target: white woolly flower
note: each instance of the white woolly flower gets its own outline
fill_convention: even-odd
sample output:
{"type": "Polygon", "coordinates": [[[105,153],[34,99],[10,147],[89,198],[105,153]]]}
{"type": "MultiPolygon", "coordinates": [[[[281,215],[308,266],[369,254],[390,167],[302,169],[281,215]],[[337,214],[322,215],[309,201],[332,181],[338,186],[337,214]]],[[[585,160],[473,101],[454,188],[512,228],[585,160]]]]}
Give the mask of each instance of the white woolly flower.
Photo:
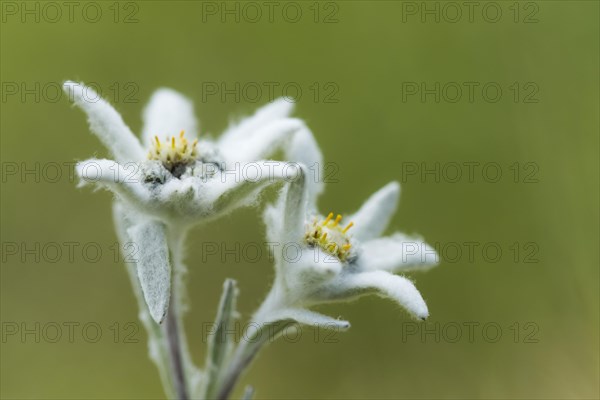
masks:
{"type": "Polygon", "coordinates": [[[269,241],[282,243],[285,251],[275,251],[276,278],[268,297],[254,317],[254,321],[261,324],[270,324],[277,321],[292,320],[301,323],[339,329],[349,328],[349,323],[307,310],[310,306],[326,302],[347,300],[371,293],[392,299],[414,316],[424,319],[429,315],[427,305],[411,280],[393,273],[414,270],[424,270],[437,265],[438,256],[435,250],[418,237],[409,237],[400,233],[381,237],[396,209],[399,197],[400,187],[396,182],[389,183],[370,197],[356,213],[348,218],[348,223],[339,215],[330,214],[324,217],[311,208],[316,202],[302,178],[291,183],[282,193],[278,203],[267,208],[264,215],[269,241]]]}
{"type": "MultiPolygon", "coordinates": [[[[68,81],[64,85],[64,89],[77,105],[87,114],[91,129],[114,156],[115,160],[91,159],[77,164],[76,171],[84,182],[100,185],[114,192],[118,198],[139,211],[163,221],[189,225],[215,217],[236,207],[252,202],[257,192],[274,181],[292,180],[298,170],[289,164],[263,160],[279,149],[283,149],[286,160],[312,165],[321,162],[321,155],[312,134],[300,119],[287,118],[293,107],[292,103],[279,99],[257,111],[254,115],[231,127],[216,141],[199,137],[198,123],[194,115],[192,102],[171,89],[158,89],[143,112],[144,122],[140,142],[115,110],[89,87],[82,84],[68,81]]],[[[321,184],[315,182],[311,189],[320,192],[321,184]]]]}
{"type": "MultiPolygon", "coordinates": [[[[135,245],[135,261],[139,282],[151,315],[156,322],[162,322],[166,315],[171,295],[172,265],[181,252],[182,242],[186,230],[192,225],[212,219],[237,207],[252,203],[263,188],[277,181],[294,180],[300,170],[293,164],[261,160],[282,149],[286,160],[312,165],[322,165],[321,153],[310,131],[300,119],[287,118],[294,105],[281,99],[263,107],[252,116],[232,126],[216,141],[199,137],[198,123],[194,115],[192,102],[171,89],[158,89],[143,112],[144,123],[140,142],[113,107],[85,84],[68,81],[62,86],[69,96],[87,115],[91,130],[108,149],[116,160],[90,159],[77,164],[76,171],[83,183],[92,183],[110,190],[116,194],[117,220],[129,220],[128,228],[123,230],[123,240],[135,245]]],[[[322,182],[312,182],[309,189],[317,194],[322,188],[322,182]]]]}

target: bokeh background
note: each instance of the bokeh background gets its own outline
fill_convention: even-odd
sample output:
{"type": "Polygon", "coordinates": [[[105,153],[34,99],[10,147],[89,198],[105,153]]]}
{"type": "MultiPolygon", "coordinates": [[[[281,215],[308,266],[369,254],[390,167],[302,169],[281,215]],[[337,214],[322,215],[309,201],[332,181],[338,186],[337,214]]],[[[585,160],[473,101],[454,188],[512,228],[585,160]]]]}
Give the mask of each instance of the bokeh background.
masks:
{"type": "MultiPolygon", "coordinates": [[[[136,332],[137,312],[127,276],[115,248],[109,193],[76,188],[68,163],[108,153],[87,129],[85,116],[55,90],[65,78],[94,83],[122,114],[134,131],[140,131],[143,105],[156,87],[169,86],[192,98],[204,132],[216,137],[232,117],[244,116],[269,101],[269,93],[239,92],[240,99],[206,90],[224,82],[227,88],[275,85],[274,95],[301,87],[295,115],[305,119],[315,133],[327,161],[336,166],[320,205],[323,210],[351,212],[374,191],[391,180],[402,181],[401,206],[389,229],[420,234],[443,250],[439,268],[413,276],[432,313],[427,324],[416,323],[393,303],[374,297],[319,309],[352,321],[350,331],[325,340],[306,329],[298,342],[280,341],[267,348],[241,382],[255,385],[258,398],[599,398],[599,191],[598,187],[599,75],[599,3],[595,1],[477,2],[471,18],[462,2],[276,2],[271,22],[264,3],[208,2],[191,1],[77,2],[72,15],[57,1],[61,14],[44,2],[3,2],[2,6],[1,47],[2,266],[1,271],[1,397],[9,399],[44,398],[164,398],[156,370],[148,358],[144,328],[136,332]],[[440,82],[439,103],[433,94],[421,98],[421,83],[432,89],[440,82]],[[419,175],[439,163],[440,177],[419,175]],[[479,163],[471,180],[464,163],[479,163]],[[477,83],[471,101],[464,82],[477,83]],[[456,84],[465,91],[454,103],[456,84]],[[462,165],[461,176],[455,183],[455,165],[462,165]],[[103,332],[93,344],[97,325],[103,332]],[[496,102],[495,87],[503,89],[496,102]],[[63,336],[55,339],[57,324],[63,336]],[[405,174],[416,165],[417,174],[405,174]]],[[[198,364],[204,360],[203,326],[213,319],[223,280],[231,276],[239,281],[241,322],[246,320],[267,292],[274,272],[265,255],[258,262],[236,262],[235,256],[208,256],[203,264],[202,243],[262,243],[264,230],[257,209],[245,209],[191,233],[188,243],[190,309],[185,326],[198,364]]],[[[263,204],[276,193],[266,193],[263,204]]]]}

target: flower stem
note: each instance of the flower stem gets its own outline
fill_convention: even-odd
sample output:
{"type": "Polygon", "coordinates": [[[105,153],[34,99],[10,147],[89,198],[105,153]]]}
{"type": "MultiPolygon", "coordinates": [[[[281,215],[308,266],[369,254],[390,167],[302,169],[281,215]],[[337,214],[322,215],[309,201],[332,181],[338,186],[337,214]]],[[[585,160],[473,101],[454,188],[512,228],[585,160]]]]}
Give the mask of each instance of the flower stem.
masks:
{"type": "Polygon", "coordinates": [[[234,352],[232,359],[224,373],[217,392],[217,399],[222,400],[228,399],[240,378],[242,374],[252,362],[262,348],[268,343],[274,340],[281,332],[294,323],[284,320],[282,324],[263,323],[267,320],[269,313],[274,312],[279,304],[275,291],[271,290],[253,317],[250,326],[255,328],[248,331],[248,337],[242,339],[237,346],[234,352]]]}
{"type": "Polygon", "coordinates": [[[263,344],[261,340],[259,343],[253,343],[248,346],[248,341],[244,340],[238,345],[232,361],[228,369],[217,395],[217,399],[222,400],[228,399],[242,374],[258,353],[263,344]]]}
{"type": "MultiPolygon", "coordinates": [[[[182,353],[181,336],[179,332],[179,326],[175,301],[171,301],[164,325],[164,338],[166,342],[166,347],[168,348],[171,367],[172,379],[175,389],[177,399],[181,400],[185,400],[189,399],[187,387],[185,371],[182,353]]],[[[177,298],[178,297],[172,295],[172,299],[177,298]]]]}
{"type": "Polygon", "coordinates": [[[185,333],[183,329],[183,324],[182,317],[184,310],[184,306],[185,290],[183,277],[186,272],[186,268],[183,262],[184,256],[184,242],[187,235],[187,229],[172,226],[169,230],[168,239],[172,272],[171,294],[168,311],[163,326],[165,346],[168,350],[170,362],[172,380],[177,400],[188,400],[190,397],[190,389],[189,382],[192,377],[194,368],[190,358],[185,333]]]}

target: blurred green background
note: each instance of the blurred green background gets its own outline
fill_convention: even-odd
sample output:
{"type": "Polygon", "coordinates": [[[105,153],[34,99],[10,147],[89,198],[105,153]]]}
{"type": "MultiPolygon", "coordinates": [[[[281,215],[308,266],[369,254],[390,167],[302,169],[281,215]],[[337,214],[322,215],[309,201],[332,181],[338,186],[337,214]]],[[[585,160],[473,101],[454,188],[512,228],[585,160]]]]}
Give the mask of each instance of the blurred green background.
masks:
{"type": "MultiPolygon", "coordinates": [[[[393,303],[372,296],[350,304],[321,307],[323,312],[350,320],[353,328],[326,341],[306,328],[297,344],[282,340],[267,348],[241,382],[254,384],[260,398],[599,398],[599,191],[598,187],[599,75],[599,5],[598,1],[477,2],[471,20],[463,3],[372,1],[276,3],[271,21],[265,4],[181,1],[77,2],[71,18],[60,2],[61,16],[45,2],[2,2],[1,51],[2,262],[1,273],[1,398],[163,398],[155,366],[148,360],[145,331],[134,332],[138,312],[122,262],[116,259],[109,193],[76,188],[67,163],[108,153],[88,130],[84,115],[55,90],[64,79],[95,83],[137,133],[143,106],[156,87],[169,86],[192,98],[204,132],[219,135],[231,117],[246,115],[269,100],[266,89],[257,100],[253,92],[240,93],[240,99],[207,92],[208,85],[275,85],[274,95],[281,95],[283,86],[302,89],[295,113],[312,127],[326,159],[339,167],[320,202],[323,211],[352,212],[374,191],[391,180],[402,181],[402,204],[389,229],[420,233],[431,243],[438,243],[446,260],[430,272],[413,276],[432,313],[426,325],[415,323],[393,303]],[[440,162],[440,177],[403,174],[409,166],[432,168],[440,162]],[[453,166],[480,162],[470,182],[465,166],[457,183],[453,166]],[[406,89],[434,88],[440,82],[439,96],[407,93],[406,89]],[[487,163],[501,170],[499,182],[487,182],[495,170],[481,171],[487,163]],[[463,82],[477,82],[472,102],[463,82]],[[462,98],[454,103],[456,85],[463,88],[462,98]],[[97,326],[103,330],[96,343],[91,343],[97,326]],[[76,242],[72,259],[67,252],[70,242],[76,242]],[[493,87],[503,89],[496,103],[493,87]],[[222,14],[225,6],[241,14],[222,14]],[[471,257],[467,249],[472,241],[476,247],[471,257]],[[63,336],[54,341],[57,324],[63,336]],[[67,325],[74,324],[72,341],[67,325]],[[503,250],[495,261],[495,248],[503,250]],[[255,17],[256,4],[263,16],[255,17]]],[[[210,256],[202,263],[202,241],[244,244],[263,241],[264,229],[256,209],[245,209],[192,233],[189,239],[189,289],[191,306],[186,327],[197,363],[204,361],[203,325],[213,319],[223,280],[231,276],[239,281],[241,322],[247,319],[267,291],[274,273],[266,257],[255,263],[236,262],[235,257],[210,256]]]]}

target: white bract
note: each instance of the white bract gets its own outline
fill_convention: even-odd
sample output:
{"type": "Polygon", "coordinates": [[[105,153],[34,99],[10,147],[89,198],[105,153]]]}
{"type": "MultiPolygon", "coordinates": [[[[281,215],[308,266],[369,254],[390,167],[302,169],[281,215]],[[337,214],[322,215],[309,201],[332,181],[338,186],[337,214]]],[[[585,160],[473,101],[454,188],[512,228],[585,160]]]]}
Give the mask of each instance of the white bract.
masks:
{"type": "MultiPolygon", "coordinates": [[[[321,154],[311,132],[301,120],[288,117],[294,105],[282,98],[263,107],[252,116],[230,126],[220,138],[213,140],[199,136],[199,125],[195,117],[192,103],[182,95],[170,89],[158,89],[143,112],[143,127],[140,140],[135,136],[117,111],[91,88],[80,83],[69,81],[62,86],[69,96],[87,115],[91,130],[107,148],[115,159],[90,159],[77,164],[76,171],[83,183],[92,183],[112,191],[131,223],[125,234],[134,246],[138,278],[151,314],[155,321],[162,322],[167,312],[171,290],[171,270],[173,248],[180,249],[185,232],[190,226],[213,219],[237,207],[252,204],[261,190],[272,183],[293,180],[299,175],[299,169],[295,164],[265,160],[281,149],[286,160],[321,167],[321,154]]],[[[321,184],[315,181],[310,187],[316,194],[322,190],[321,184]]]]}
{"type": "Polygon", "coordinates": [[[437,265],[438,256],[435,250],[420,238],[397,233],[390,236],[381,237],[396,209],[399,197],[400,187],[396,182],[389,183],[370,197],[357,212],[348,219],[348,223],[342,221],[342,216],[331,213],[325,217],[317,213],[313,207],[316,202],[313,194],[307,190],[305,179],[301,178],[288,185],[283,191],[277,203],[268,207],[264,212],[268,241],[283,244],[279,250],[274,252],[276,275],[274,283],[268,297],[252,319],[259,324],[270,324],[276,321],[293,320],[299,323],[342,329],[350,327],[348,323],[308,310],[310,306],[325,302],[349,300],[366,294],[373,293],[392,299],[417,318],[425,319],[429,315],[427,305],[411,280],[393,273],[414,270],[424,270],[437,265]]]}

